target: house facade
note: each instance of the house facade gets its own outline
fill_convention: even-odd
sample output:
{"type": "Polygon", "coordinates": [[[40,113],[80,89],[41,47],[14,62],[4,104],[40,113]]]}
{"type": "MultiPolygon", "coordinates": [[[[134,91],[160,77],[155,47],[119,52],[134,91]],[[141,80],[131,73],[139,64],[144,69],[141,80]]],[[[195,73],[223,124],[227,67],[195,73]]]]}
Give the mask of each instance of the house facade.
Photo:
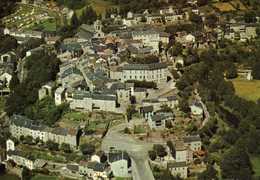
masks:
{"type": "Polygon", "coordinates": [[[72,109],[92,111],[95,110],[113,112],[117,112],[117,99],[116,95],[112,94],[102,94],[104,93],[99,94],[95,93],[91,93],[87,91],[74,91],[73,93],[72,91],[72,96],[70,104],[70,108],[72,109]]]}
{"type": "Polygon", "coordinates": [[[127,64],[123,66],[121,80],[125,82],[126,81],[130,80],[145,81],[151,81],[157,83],[167,82],[166,81],[168,72],[167,65],[163,63],[154,63],[152,64],[127,64]]]}
{"type": "Polygon", "coordinates": [[[173,176],[180,176],[180,177],[185,179],[186,178],[188,177],[188,167],[186,163],[187,162],[168,162],[167,165],[167,167],[170,171],[173,176]]]}
{"type": "Polygon", "coordinates": [[[22,136],[32,136],[33,139],[38,139],[38,138],[44,142],[46,142],[50,140],[61,145],[62,143],[66,143],[70,145],[73,149],[77,147],[77,131],[79,131],[75,129],[59,128],[61,127],[56,128],[52,128],[42,125],[35,121],[29,119],[24,116],[18,115],[13,115],[10,119],[10,132],[13,137],[19,138],[22,136]]]}

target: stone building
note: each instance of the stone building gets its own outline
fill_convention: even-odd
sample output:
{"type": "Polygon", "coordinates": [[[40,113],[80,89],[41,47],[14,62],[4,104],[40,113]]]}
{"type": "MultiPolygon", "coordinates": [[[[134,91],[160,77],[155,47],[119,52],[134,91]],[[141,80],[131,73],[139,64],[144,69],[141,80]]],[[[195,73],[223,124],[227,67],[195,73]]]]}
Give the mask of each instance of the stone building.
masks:
{"type": "Polygon", "coordinates": [[[70,145],[72,148],[76,148],[78,143],[77,144],[77,139],[78,129],[76,129],[70,128],[72,129],[58,127],[56,128],[51,128],[43,125],[36,121],[29,119],[24,116],[18,115],[13,115],[10,119],[10,128],[9,130],[12,136],[18,138],[18,139],[22,136],[31,136],[35,141],[35,139],[39,139],[43,141],[44,142],[48,142],[46,141],[50,140],[61,145],[62,143],[66,143],[70,145]]]}
{"type": "Polygon", "coordinates": [[[115,71],[111,71],[110,74],[112,74],[111,77],[112,78],[120,80],[123,82],[130,80],[143,81],[151,81],[157,83],[162,83],[167,81],[168,69],[166,64],[164,63],[155,63],[151,64],[128,64],[124,65],[120,71],[118,69],[115,71]]]}
{"type": "Polygon", "coordinates": [[[97,110],[102,111],[113,112],[117,112],[117,99],[116,95],[112,94],[98,93],[91,93],[87,91],[73,91],[71,97],[70,108],[73,109],[90,111],[97,110]]]}
{"type": "Polygon", "coordinates": [[[202,144],[201,139],[199,135],[194,135],[192,136],[187,136],[183,138],[184,143],[188,146],[189,146],[192,151],[197,151],[201,150],[201,148],[202,144]]]}
{"type": "Polygon", "coordinates": [[[188,177],[188,167],[186,163],[187,162],[168,162],[167,164],[167,168],[169,169],[173,176],[177,176],[178,174],[181,178],[185,178],[184,179],[188,177]]]}

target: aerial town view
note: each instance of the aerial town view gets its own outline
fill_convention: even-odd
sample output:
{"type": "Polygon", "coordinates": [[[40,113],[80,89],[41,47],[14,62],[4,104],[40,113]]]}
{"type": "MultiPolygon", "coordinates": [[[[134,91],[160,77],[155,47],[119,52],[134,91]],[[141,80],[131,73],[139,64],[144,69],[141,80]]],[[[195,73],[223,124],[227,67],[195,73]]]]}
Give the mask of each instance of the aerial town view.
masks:
{"type": "Polygon", "coordinates": [[[260,0],[0,0],[0,180],[227,180],[260,180],[260,0]]]}

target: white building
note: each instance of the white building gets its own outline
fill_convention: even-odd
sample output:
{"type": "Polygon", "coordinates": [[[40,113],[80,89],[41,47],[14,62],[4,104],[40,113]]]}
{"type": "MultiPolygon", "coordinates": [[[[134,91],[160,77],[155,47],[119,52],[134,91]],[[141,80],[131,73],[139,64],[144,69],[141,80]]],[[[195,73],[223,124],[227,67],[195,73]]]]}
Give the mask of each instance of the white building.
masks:
{"type": "Polygon", "coordinates": [[[149,46],[153,47],[153,51],[155,52],[159,52],[160,33],[155,31],[150,30],[146,30],[144,31],[134,31],[132,32],[132,36],[133,40],[142,40],[142,41],[144,45],[145,46],[149,46]]]}
{"type": "Polygon", "coordinates": [[[110,94],[103,94],[91,93],[87,91],[74,91],[73,93],[72,91],[70,106],[71,109],[80,110],[92,111],[97,110],[101,111],[114,112],[118,112],[117,107],[117,99],[116,95],[110,94]]]}
{"type": "Polygon", "coordinates": [[[167,81],[168,69],[166,64],[162,63],[155,63],[153,64],[128,64],[124,65],[121,72],[119,71],[112,71],[109,73],[114,74],[110,76],[115,78],[122,81],[123,82],[130,80],[143,81],[151,81],[157,83],[162,83],[167,81]]]}
{"type": "Polygon", "coordinates": [[[173,119],[173,113],[159,113],[161,114],[156,114],[152,116],[148,120],[149,127],[152,129],[164,129],[166,125],[166,122],[169,121],[171,122],[173,119]]]}
{"type": "Polygon", "coordinates": [[[22,136],[31,136],[35,141],[35,139],[39,139],[43,141],[44,142],[48,142],[46,141],[50,140],[60,145],[63,143],[69,144],[72,148],[76,148],[77,146],[77,134],[78,130],[73,128],[64,128],[58,127],[54,128],[50,128],[46,126],[40,124],[39,122],[35,121],[29,119],[24,116],[18,115],[13,115],[10,119],[11,124],[10,125],[9,130],[12,136],[19,139],[22,136]]]}
{"type": "Polygon", "coordinates": [[[187,136],[183,138],[185,144],[193,151],[197,151],[201,150],[201,148],[202,144],[201,139],[199,135],[194,135],[196,136],[187,136]]]}
{"type": "Polygon", "coordinates": [[[186,163],[187,162],[170,162],[167,164],[167,168],[169,169],[173,176],[177,176],[178,175],[182,178],[186,179],[188,176],[188,167],[186,163]]]}
{"type": "Polygon", "coordinates": [[[60,87],[56,89],[55,94],[55,105],[60,105],[64,102],[65,98],[65,88],[61,87],[60,87]]]}

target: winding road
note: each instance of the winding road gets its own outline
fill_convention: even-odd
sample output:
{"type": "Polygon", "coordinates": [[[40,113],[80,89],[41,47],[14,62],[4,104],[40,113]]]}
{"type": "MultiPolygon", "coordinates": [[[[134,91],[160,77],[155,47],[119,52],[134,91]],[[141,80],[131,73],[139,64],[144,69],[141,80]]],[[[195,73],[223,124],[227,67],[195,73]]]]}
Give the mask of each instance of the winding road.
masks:
{"type": "Polygon", "coordinates": [[[111,147],[118,150],[126,151],[129,155],[131,159],[132,163],[132,171],[133,179],[136,180],[154,180],[154,177],[149,164],[148,158],[148,150],[152,149],[152,144],[142,142],[124,134],[120,133],[120,131],[123,131],[127,126],[127,124],[121,124],[117,126],[110,129],[105,137],[102,142],[102,150],[107,151],[109,151],[111,147]]]}

